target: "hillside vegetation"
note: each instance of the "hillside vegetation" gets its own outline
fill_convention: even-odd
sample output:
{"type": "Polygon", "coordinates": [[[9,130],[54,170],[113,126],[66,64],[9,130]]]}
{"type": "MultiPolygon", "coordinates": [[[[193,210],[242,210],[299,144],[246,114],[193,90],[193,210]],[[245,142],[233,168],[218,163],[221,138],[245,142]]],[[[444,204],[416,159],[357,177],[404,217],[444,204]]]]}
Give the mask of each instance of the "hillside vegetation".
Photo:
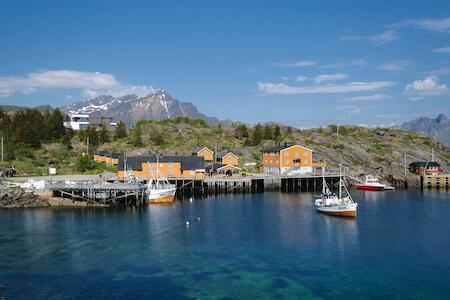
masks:
{"type": "MultiPolygon", "coordinates": [[[[316,160],[325,161],[331,166],[337,167],[340,162],[356,175],[365,174],[373,174],[385,177],[391,175],[402,179],[404,172],[404,156],[406,152],[407,163],[417,160],[430,160],[433,141],[427,137],[397,129],[373,129],[355,126],[339,126],[339,136],[337,132],[337,127],[333,125],[327,127],[304,130],[274,124],[270,125],[257,125],[250,127],[243,124],[209,126],[204,120],[194,120],[183,117],[158,121],[139,121],[134,129],[129,129],[122,123],[115,129],[102,128],[97,131],[93,128],[75,133],[63,131],[58,138],[43,139],[39,144],[30,145],[22,142],[17,144],[9,145],[9,149],[16,147],[4,165],[14,165],[22,175],[46,174],[49,166],[56,166],[59,174],[82,172],[94,173],[114,169],[94,162],[81,154],[89,149],[85,141],[90,140],[89,151],[90,158],[96,149],[102,149],[121,152],[127,155],[148,155],[152,154],[173,155],[191,155],[192,150],[200,146],[217,147],[217,151],[230,150],[239,156],[242,167],[248,172],[257,172],[257,167],[245,168],[244,163],[251,162],[261,163],[261,150],[279,143],[297,143],[314,150],[316,160]]],[[[446,170],[450,170],[450,149],[438,143],[435,152],[436,160],[440,162],[446,170]]]]}

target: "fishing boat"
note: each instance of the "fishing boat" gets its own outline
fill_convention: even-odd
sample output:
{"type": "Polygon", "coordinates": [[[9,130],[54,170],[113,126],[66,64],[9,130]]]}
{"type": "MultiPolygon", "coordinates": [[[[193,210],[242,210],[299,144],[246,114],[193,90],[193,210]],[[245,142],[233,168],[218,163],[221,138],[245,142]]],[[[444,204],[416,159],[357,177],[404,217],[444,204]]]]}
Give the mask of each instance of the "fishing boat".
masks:
{"type": "Polygon", "coordinates": [[[320,198],[315,200],[315,204],[318,212],[331,215],[349,217],[356,217],[357,213],[357,204],[352,198],[342,179],[341,171],[339,177],[339,194],[331,193],[331,192],[325,180],[324,169],[322,169],[323,181],[323,185],[322,192],[320,198]]]}
{"type": "Polygon", "coordinates": [[[355,187],[359,190],[374,191],[383,191],[386,189],[386,185],[379,182],[377,178],[370,175],[369,175],[367,176],[366,177],[364,183],[359,184],[355,187]]]}
{"type": "Polygon", "coordinates": [[[175,185],[171,184],[167,179],[160,176],[159,169],[159,157],[157,157],[156,168],[156,174],[154,173],[150,163],[148,162],[150,168],[149,168],[153,176],[153,178],[149,180],[147,187],[148,199],[148,203],[153,204],[172,203],[175,197],[176,189],[175,185]]]}

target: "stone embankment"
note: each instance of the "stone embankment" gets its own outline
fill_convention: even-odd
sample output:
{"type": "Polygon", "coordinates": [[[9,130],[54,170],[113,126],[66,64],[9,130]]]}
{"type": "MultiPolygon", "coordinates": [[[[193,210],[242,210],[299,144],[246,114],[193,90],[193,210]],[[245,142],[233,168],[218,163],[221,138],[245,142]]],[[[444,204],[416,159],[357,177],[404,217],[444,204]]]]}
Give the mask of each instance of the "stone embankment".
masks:
{"type": "Polygon", "coordinates": [[[25,208],[42,207],[46,207],[50,206],[48,201],[40,198],[39,196],[35,195],[30,191],[26,191],[23,189],[15,187],[15,188],[8,187],[4,188],[0,188],[0,208],[25,208]]]}

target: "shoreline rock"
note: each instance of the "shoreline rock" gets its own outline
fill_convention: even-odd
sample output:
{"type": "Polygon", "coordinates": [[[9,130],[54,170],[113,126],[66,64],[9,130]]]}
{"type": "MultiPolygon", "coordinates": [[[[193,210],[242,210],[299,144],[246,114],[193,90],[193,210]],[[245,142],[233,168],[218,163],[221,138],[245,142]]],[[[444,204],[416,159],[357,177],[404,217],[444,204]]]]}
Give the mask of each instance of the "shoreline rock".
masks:
{"type": "Polygon", "coordinates": [[[26,191],[20,188],[2,188],[0,191],[0,208],[30,208],[45,207],[49,207],[50,205],[48,201],[39,197],[39,196],[33,194],[32,192],[26,191]]]}

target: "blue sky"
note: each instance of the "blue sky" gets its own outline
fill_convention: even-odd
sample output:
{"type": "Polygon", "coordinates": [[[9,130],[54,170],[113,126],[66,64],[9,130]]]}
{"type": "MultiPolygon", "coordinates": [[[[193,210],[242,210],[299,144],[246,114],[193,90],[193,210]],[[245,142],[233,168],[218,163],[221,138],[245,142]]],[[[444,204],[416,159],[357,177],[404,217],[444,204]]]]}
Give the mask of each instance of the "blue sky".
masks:
{"type": "Polygon", "coordinates": [[[434,116],[440,113],[450,114],[450,1],[282,1],[204,1],[34,1],[0,0],[0,103],[32,106],[44,104],[60,106],[105,93],[117,95],[129,93],[145,94],[155,89],[164,89],[177,99],[194,103],[200,111],[210,116],[252,123],[274,121],[304,127],[337,123],[344,124],[389,125],[422,116],[434,116]]]}

